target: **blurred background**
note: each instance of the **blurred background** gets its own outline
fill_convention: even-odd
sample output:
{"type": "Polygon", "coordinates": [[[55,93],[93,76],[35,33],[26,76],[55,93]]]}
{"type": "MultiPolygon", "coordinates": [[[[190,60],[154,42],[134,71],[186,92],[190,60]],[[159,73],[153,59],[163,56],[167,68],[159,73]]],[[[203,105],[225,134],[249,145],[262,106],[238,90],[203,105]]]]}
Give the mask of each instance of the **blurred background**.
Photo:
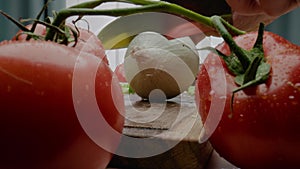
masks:
{"type": "MultiPolygon", "coordinates": [[[[300,45],[300,24],[299,20],[300,12],[300,8],[299,8],[287,14],[282,16],[271,24],[267,26],[266,29],[282,36],[294,43],[300,45]]],[[[34,18],[48,0],[0,0],[0,10],[4,11],[13,17],[17,19],[24,18],[34,18]]],[[[223,0],[209,0],[198,1],[190,0],[191,3],[187,3],[186,1],[170,0],[166,0],[170,2],[174,2],[185,3],[190,8],[197,7],[201,4],[200,10],[205,10],[208,15],[213,12],[217,11],[224,12],[230,12],[230,10],[225,3],[225,1],[223,0]],[[214,4],[214,8],[211,8],[213,2],[214,4]],[[217,7],[216,1],[219,4],[217,7]]],[[[100,31],[103,27],[114,19],[113,17],[103,16],[90,16],[85,18],[88,21],[90,30],[96,34],[100,31]]],[[[57,11],[61,9],[88,0],[52,0],[46,11],[44,13],[42,17],[51,16],[53,11],[57,11]]],[[[0,16],[0,41],[11,38],[19,29],[6,19],[2,16],[0,16]]],[[[111,66],[113,70],[119,64],[123,62],[123,55],[124,51],[117,50],[115,51],[109,51],[110,59],[111,66]]],[[[110,3],[106,4],[98,8],[115,8],[124,7],[125,3],[110,3]]],[[[78,25],[79,26],[87,28],[87,22],[83,22],[78,25]]],[[[68,21],[69,21],[75,18],[69,18],[68,21]]]]}
{"type": "MultiPolygon", "coordinates": [[[[16,19],[25,18],[23,19],[30,18],[35,18],[36,16],[43,7],[44,3],[48,2],[46,1],[48,0],[0,0],[0,9],[16,19]]],[[[0,31],[1,29],[0,35],[0,39],[1,41],[5,39],[11,39],[11,38],[19,29],[13,24],[1,15],[0,16],[0,31]]],[[[58,10],[63,8],[67,5],[65,0],[53,0],[49,5],[47,9],[43,15],[42,18],[46,17],[48,15],[52,16],[52,11],[54,10],[58,10]]]]}
{"type": "Polygon", "coordinates": [[[268,26],[267,25],[267,30],[271,31],[280,35],[284,37],[294,43],[300,45],[300,22],[299,18],[300,14],[300,8],[299,8],[287,14],[282,16],[278,19],[276,20],[268,26]]]}

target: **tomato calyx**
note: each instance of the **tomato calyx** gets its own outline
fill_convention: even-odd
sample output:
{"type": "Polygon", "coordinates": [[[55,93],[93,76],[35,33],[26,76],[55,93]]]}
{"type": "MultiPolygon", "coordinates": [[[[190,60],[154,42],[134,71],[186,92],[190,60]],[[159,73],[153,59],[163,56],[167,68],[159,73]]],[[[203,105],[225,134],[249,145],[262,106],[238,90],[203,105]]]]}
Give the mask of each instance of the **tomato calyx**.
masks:
{"type": "Polygon", "coordinates": [[[252,49],[248,51],[238,46],[234,41],[232,37],[223,24],[222,25],[223,20],[218,16],[213,16],[212,20],[216,28],[219,32],[225,41],[228,45],[231,51],[231,55],[227,56],[219,51],[218,53],[224,60],[228,68],[235,76],[235,83],[240,86],[234,90],[233,89],[233,93],[237,92],[251,86],[260,84],[264,82],[268,79],[270,72],[271,67],[265,60],[264,52],[263,47],[263,41],[264,25],[260,24],[256,41],[252,49]]]}
{"type": "Polygon", "coordinates": [[[231,35],[227,30],[223,23],[227,22],[218,16],[212,16],[212,21],[215,27],[224,40],[228,45],[230,49],[231,53],[228,57],[219,50],[210,48],[209,50],[211,50],[218,54],[225,62],[226,65],[230,72],[235,75],[235,82],[239,87],[232,91],[231,109],[233,105],[234,94],[237,92],[252,86],[255,86],[264,83],[268,79],[270,74],[271,68],[270,64],[266,63],[264,53],[263,44],[264,24],[260,24],[256,41],[252,49],[250,50],[246,50],[238,46],[233,39],[231,35]]]}

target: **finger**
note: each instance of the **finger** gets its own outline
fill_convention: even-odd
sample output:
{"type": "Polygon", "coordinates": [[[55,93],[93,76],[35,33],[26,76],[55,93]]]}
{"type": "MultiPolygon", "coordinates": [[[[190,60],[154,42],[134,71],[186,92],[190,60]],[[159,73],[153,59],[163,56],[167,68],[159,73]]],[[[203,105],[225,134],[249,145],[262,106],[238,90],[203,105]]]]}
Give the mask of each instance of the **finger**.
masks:
{"type": "Polygon", "coordinates": [[[226,1],[230,7],[231,5],[232,10],[238,13],[245,15],[249,15],[258,14],[263,12],[257,0],[226,0],[226,1]]]}
{"type": "Polygon", "coordinates": [[[297,7],[299,7],[299,0],[260,0],[260,7],[267,15],[274,16],[279,16],[288,12],[296,8],[297,7]]]}
{"type": "Polygon", "coordinates": [[[263,14],[251,15],[245,15],[239,14],[234,12],[233,15],[233,25],[238,28],[245,31],[256,31],[258,28],[260,23],[265,23],[263,24],[267,25],[277,18],[277,17],[270,16],[263,14]]]}

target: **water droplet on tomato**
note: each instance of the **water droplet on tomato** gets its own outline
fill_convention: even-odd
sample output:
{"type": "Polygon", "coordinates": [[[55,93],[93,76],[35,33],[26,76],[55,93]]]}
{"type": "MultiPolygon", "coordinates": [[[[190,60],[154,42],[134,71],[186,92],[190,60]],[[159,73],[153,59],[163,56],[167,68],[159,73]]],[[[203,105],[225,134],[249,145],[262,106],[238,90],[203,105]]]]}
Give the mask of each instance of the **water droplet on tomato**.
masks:
{"type": "Polygon", "coordinates": [[[296,96],[291,96],[293,95],[289,96],[289,99],[294,99],[295,97],[296,96]]]}
{"type": "Polygon", "coordinates": [[[215,91],[213,90],[211,90],[209,94],[210,96],[211,94],[211,96],[215,94],[215,91]]]}
{"type": "Polygon", "coordinates": [[[224,95],[225,96],[220,96],[219,99],[224,99],[228,98],[224,95]]]}
{"type": "Polygon", "coordinates": [[[300,83],[296,83],[294,86],[299,92],[300,90],[300,83]]]}

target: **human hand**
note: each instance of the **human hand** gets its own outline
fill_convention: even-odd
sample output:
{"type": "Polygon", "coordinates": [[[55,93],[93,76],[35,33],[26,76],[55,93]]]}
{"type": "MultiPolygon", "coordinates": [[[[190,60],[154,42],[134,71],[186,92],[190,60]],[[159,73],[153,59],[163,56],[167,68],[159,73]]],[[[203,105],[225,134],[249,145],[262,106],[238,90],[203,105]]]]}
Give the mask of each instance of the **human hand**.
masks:
{"type": "Polygon", "coordinates": [[[240,29],[247,31],[249,31],[257,29],[260,22],[262,22],[266,24],[268,24],[276,19],[280,16],[291,11],[292,10],[300,6],[300,0],[226,0],[227,3],[231,6],[233,15],[233,24],[240,29]]]}

